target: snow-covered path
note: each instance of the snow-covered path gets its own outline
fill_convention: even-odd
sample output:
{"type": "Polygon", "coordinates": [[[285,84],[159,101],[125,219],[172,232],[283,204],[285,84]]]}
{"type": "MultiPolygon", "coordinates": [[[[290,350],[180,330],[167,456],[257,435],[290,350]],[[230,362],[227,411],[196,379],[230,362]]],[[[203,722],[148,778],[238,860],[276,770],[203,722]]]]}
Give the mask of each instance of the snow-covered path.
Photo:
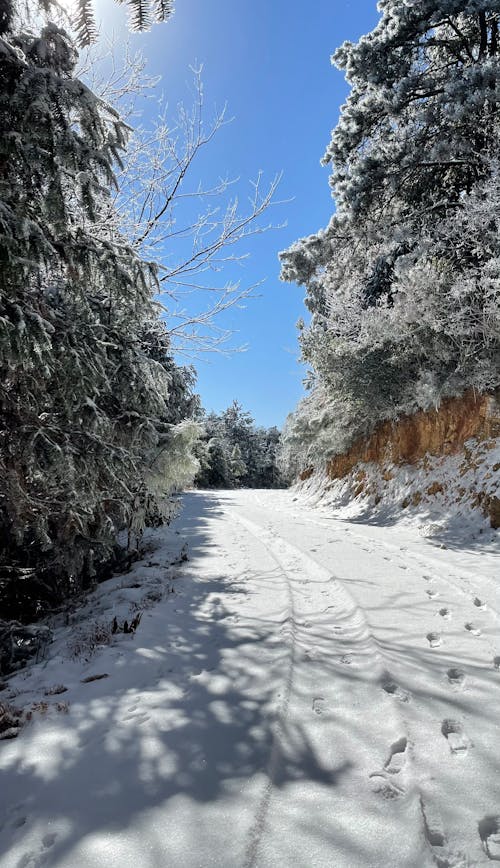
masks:
{"type": "MultiPolygon", "coordinates": [[[[483,551],[434,549],[410,529],[370,526],[337,520],[294,501],[292,492],[240,492],[190,493],[175,527],[188,542],[189,559],[171,594],[146,611],[136,636],[121,636],[86,663],[67,661],[62,651],[14,680],[19,699],[34,698],[36,688],[64,681],[70,713],[38,715],[16,740],[0,743],[0,865],[4,868],[132,866],[136,868],[282,868],[408,868],[484,866],[500,860],[500,574],[498,556],[483,551]],[[87,674],[106,673],[107,678],[81,684],[87,674]]],[[[95,599],[111,613],[137,581],[164,567],[162,549],[149,566],[138,566],[123,580],[102,585],[95,599]]],[[[58,651],[68,639],[60,633],[58,651]]]]}

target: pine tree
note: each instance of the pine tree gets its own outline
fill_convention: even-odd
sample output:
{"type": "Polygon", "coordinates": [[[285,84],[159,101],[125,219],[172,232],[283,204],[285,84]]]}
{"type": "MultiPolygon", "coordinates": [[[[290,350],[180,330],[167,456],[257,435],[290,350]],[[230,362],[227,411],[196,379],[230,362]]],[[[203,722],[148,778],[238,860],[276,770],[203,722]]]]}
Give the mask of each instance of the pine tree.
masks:
{"type": "Polygon", "coordinates": [[[334,450],[343,449],[356,435],[368,433],[379,419],[393,418],[421,407],[437,406],[443,395],[458,394],[470,386],[482,391],[500,383],[500,337],[498,271],[500,259],[499,219],[500,183],[498,156],[500,137],[498,104],[500,76],[498,35],[500,2],[459,3],[454,0],[382,0],[380,24],[356,44],[346,43],[334,54],[334,61],[345,73],[352,88],[323,160],[332,166],[331,184],[337,207],[328,227],[282,253],[283,277],[305,285],[312,322],[300,332],[303,356],[314,368],[312,399],[301,407],[315,419],[325,418],[334,450]]]}
{"type": "MultiPolygon", "coordinates": [[[[152,23],[166,21],[173,13],[174,9],[171,0],[126,0],[129,14],[129,23],[131,30],[142,31],[150,29],[152,23]]],[[[80,46],[85,46],[95,41],[97,37],[97,31],[92,0],[76,0],[72,26],[80,46]]],[[[13,28],[17,8],[15,0],[0,0],[0,37],[7,35],[13,28]]],[[[56,16],[60,14],[61,8],[55,0],[38,0],[38,5],[41,11],[45,13],[49,12],[56,16]]]]}
{"type": "Polygon", "coordinates": [[[278,458],[281,436],[277,428],[257,428],[252,417],[238,401],[234,401],[221,415],[211,413],[201,420],[204,430],[204,436],[197,446],[196,453],[200,463],[200,468],[194,483],[201,488],[233,488],[237,487],[268,488],[283,487],[284,480],[278,467],[278,458]]]}
{"type": "Polygon", "coordinates": [[[3,616],[34,617],[47,607],[91,584],[98,569],[111,558],[119,529],[126,527],[131,535],[140,535],[149,518],[168,517],[172,510],[169,494],[195,473],[190,449],[197,427],[181,420],[192,402],[190,377],[173,365],[166,328],[160,321],[152,299],[157,286],[155,266],[141,260],[117,228],[112,216],[113,167],[126,144],[127,130],[114,109],[95,96],[74,74],[77,55],[69,35],[54,25],[46,25],[39,38],[25,31],[0,42],[0,342],[0,598],[3,616]]]}

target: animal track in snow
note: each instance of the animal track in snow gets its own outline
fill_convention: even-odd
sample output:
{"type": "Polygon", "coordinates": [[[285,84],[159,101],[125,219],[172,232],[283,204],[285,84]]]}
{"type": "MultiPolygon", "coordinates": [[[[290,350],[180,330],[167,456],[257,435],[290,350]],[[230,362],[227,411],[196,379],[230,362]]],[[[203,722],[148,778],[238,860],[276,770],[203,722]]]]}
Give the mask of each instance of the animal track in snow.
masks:
{"type": "Polygon", "coordinates": [[[462,724],[457,721],[447,719],[442,722],[441,732],[447,740],[451,751],[455,755],[463,755],[467,752],[469,745],[469,740],[463,730],[462,724]]]}
{"type": "Polygon", "coordinates": [[[493,665],[496,670],[500,670],[500,656],[495,656],[493,659],[493,665]]]}
{"type": "Polygon", "coordinates": [[[466,631],[470,633],[475,636],[480,636],[481,634],[481,630],[478,626],[471,622],[467,622],[464,626],[466,631]]]}
{"type": "Polygon", "coordinates": [[[427,590],[426,593],[429,598],[432,599],[437,598],[435,597],[439,596],[439,592],[435,590],[427,590]]]}
{"type": "Polygon", "coordinates": [[[445,619],[448,620],[452,619],[451,618],[451,613],[449,609],[445,607],[444,607],[439,610],[439,615],[445,619]]]}
{"type": "Polygon", "coordinates": [[[426,637],[428,641],[431,648],[435,648],[441,646],[441,638],[439,633],[435,632],[429,632],[426,637]]]}
{"type": "Polygon", "coordinates": [[[478,824],[478,829],[484,849],[490,860],[495,861],[500,861],[500,815],[487,815],[478,824]]]}
{"type": "Polygon", "coordinates": [[[447,676],[448,680],[452,685],[457,686],[461,686],[465,681],[466,677],[465,673],[462,669],[458,668],[449,668],[447,671],[447,676]]]}
{"type": "Polygon", "coordinates": [[[353,662],[353,658],[351,654],[343,654],[340,659],[341,664],[349,665],[353,662]]]}
{"type": "Polygon", "coordinates": [[[57,833],[47,833],[42,839],[42,844],[45,849],[51,848],[55,843],[57,839],[57,833]]]}
{"type": "Polygon", "coordinates": [[[486,604],[480,599],[481,598],[475,597],[473,601],[474,606],[482,610],[486,609],[486,604]]]}

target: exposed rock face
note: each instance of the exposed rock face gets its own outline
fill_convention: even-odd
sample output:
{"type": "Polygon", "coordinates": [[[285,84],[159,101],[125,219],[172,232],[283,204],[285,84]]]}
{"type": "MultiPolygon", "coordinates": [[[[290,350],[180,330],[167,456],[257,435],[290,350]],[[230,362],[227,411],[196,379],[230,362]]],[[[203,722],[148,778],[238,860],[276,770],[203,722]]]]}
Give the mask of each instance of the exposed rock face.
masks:
{"type": "Polygon", "coordinates": [[[357,440],[346,454],[336,456],[329,462],[327,470],[330,478],[336,479],[345,477],[358,462],[373,462],[379,464],[414,464],[426,455],[451,455],[460,452],[468,439],[483,440],[500,436],[500,392],[493,395],[479,395],[470,390],[460,397],[444,400],[438,410],[419,412],[411,416],[404,417],[397,422],[385,422],[378,426],[370,438],[357,440]]]}

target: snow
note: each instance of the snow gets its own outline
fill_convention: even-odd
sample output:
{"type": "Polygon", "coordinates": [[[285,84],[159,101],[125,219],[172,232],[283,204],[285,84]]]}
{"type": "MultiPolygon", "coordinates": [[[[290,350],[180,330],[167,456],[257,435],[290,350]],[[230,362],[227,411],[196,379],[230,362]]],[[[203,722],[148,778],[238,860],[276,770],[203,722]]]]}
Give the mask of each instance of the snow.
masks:
{"type": "Polygon", "coordinates": [[[429,454],[412,464],[395,464],[390,461],[380,463],[359,461],[343,478],[330,479],[325,471],[317,471],[308,479],[297,487],[298,496],[309,505],[322,507],[339,518],[385,526],[395,524],[418,528],[420,533],[435,544],[463,549],[465,542],[481,538],[481,545],[498,552],[498,533],[491,529],[486,507],[488,500],[499,497],[498,471],[500,467],[500,442],[497,437],[486,440],[468,440],[457,454],[434,456],[429,454]]]}
{"type": "Polygon", "coordinates": [[[102,584],[70,623],[58,625],[46,659],[13,676],[0,698],[33,712],[18,738],[0,743],[0,865],[4,868],[95,868],[114,865],[123,868],[238,868],[332,868],[412,868],[486,866],[500,859],[500,639],[499,560],[492,543],[475,540],[446,549],[432,546],[409,524],[370,524],[333,516],[331,507],[312,508],[293,491],[229,491],[185,494],[183,511],[170,528],[151,533],[149,556],[125,575],[102,584]],[[135,634],[108,634],[114,615],[120,624],[142,608],[143,618],[135,634]],[[107,644],[92,648],[96,623],[107,644]],[[186,540],[190,560],[181,564],[179,555],[186,540]]]}

